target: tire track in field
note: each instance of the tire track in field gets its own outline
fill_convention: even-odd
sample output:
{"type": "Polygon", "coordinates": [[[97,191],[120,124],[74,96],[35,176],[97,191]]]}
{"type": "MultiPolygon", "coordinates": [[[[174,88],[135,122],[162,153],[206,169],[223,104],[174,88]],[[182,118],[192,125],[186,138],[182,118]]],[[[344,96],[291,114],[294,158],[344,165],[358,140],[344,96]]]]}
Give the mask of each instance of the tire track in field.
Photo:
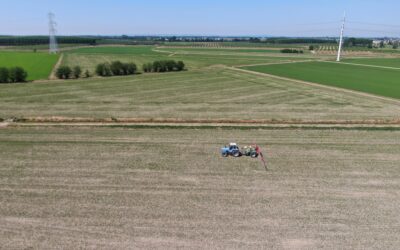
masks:
{"type": "Polygon", "coordinates": [[[294,60],[288,61],[276,62],[264,63],[254,64],[244,65],[240,65],[234,67],[244,67],[261,66],[271,65],[288,64],[298,63],[311,62],[318,61],[322,61],[324,60],[316,59],[308,59],[310,60],[306,60],[292,61],[294,60]]]}
{"type": "MultiPolygon", "coordinates": [[[[370,67],[376,68],[391,69],[400,70],[400,68],[387,66],[373,65],[363,64],[355,63],[339,62],[339,64],[343,64],[359,66],[370,67]]],[[[322,61],[321,62],[332,63],[336,63],[338,62],[328,61],[322,61]]]]}
{"type": "Polygon", "coordinates": [[[64,54],[62,53],[59,58],[57,62],[54,66],[50,75],[49,76],[49,80],[55,80],[57,79],[56,74],[57,69],[61,66],[64,56],[64,54]]]}

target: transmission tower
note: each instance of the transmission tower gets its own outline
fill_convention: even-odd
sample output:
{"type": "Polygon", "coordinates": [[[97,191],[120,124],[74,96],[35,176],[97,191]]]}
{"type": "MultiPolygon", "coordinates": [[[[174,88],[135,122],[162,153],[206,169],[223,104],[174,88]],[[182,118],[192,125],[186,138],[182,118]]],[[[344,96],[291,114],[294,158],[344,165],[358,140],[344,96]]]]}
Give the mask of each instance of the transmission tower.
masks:
{"type": "Polygon", "coordinates": [[[49,23],[49,53],[52,54],[56,54],[58,51],[58,47],[56,37],[57,30],[56,29],[57,24],[55,21],[55,16],[54,14],[50,12],[48,15],[49,23]]]}
{"type": "Polygon", "coordinates": [[[341,29],[341,31],[339,45],[337,58],[337,62],[340,62],[341,58],[341,55],[343,43],[343,38],[345,26],[346,20],[346,13],[345,11],[343,21],[341,29]]]}

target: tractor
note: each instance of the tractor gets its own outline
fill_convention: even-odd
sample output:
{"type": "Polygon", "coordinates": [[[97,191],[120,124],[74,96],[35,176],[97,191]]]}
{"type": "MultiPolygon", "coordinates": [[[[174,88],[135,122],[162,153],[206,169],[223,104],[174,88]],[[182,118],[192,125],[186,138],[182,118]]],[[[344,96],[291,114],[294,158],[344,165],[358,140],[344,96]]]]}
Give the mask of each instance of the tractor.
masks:
{"type": "Polygon", "coordinates": [[[236,143],[230,143],[229,146],[224,146],[226,147],[221,148],[221,153],[223,157],[233,156],[234,157],[241,157],[242,155],[242,151],[241,153],[240,149],[236,143]]]}
{"type": "Polygon", "coordinates": [[[251,157],[252,159],[259,158],[259,156],[265,168],[265,170],[268,170],[266,161],[265,160],[263,153],[261,151],[260,147],[256,144],[255,144],[251,146],[245,146],[242,151],[236,143],[230,143],[229,146],[225,146],[221,149],[221,153],[223,157],[233,156],[233,157],[237,158],[243,156],[251,157]]]}
{"type": "Polygon", "coordinates": [[[244,155],[245,156],[253,158],[258,158],[259,154],[256,147],[252,146],[245,146],[242,151],[236,143],[230,143],[229,146],[224,146],[226,147],[221,148],[221,153],[223,157],[233,156],[234,157],[240,157],[244,155]]]}

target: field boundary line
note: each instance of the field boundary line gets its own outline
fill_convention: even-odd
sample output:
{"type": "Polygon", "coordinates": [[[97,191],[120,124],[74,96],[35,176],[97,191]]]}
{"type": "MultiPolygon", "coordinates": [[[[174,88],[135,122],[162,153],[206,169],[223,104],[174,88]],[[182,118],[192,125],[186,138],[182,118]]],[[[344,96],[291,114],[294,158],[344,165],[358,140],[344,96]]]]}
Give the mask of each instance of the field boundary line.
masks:
{"type": "MultiPolygon", "coordinates": [[[[354,63],[341,62],[338,64],[343,64],[359,66],[370,67],[376,68],[391,69],[400,70],[400,68],[387,66],[371,65],[362,64],[354,63]]],[[[321,59],[321,62],[332,63],[336,63],[338,62],[328,61],[322,61],[321,59]]]]}
{"type": "Polygon", "coordinates": [[[292,60],[280,62],[264,63],[254,64],[244,65],[240,65],[234,67],[238,68],[245,67],[260,66],[275,65],[286,64],[303,63],[308,62],[321,61],[323,60],[312,59],[308,59],[310,60],[306,60],[294,61],[292,60]]]}
{"type": "Polygon", "coordinates": [[[56,74],[57,69],[59,68],[62,63],[64,56],[64,54],[62,53],[59,58],[57,62],[54,66],[49,76],[49,80],[55,80],[57,79],[56,74]]]}
{"type": "Polygon", "coordinates": [[[4,119],[4,123],[8,122],[23,123],[134,123],[163,124],[167,123],[174,124],[257,124],[255,125],[264,124],[318,124],[335,125],[339,124],[352,125],[400,125],[400,118],[384,119],[371,119],[367,120],[363,119],[356,120],[316,120],[288,119],[229,119],[225,118],[215,119],[194,119],[172,118],[160,118],[152,117],[154,118],[126,117],[107,117],[103,118],[81,117],[48,116],[37,116],[33,117],[25,117],[8,119],[4,119]]]}
{"type": "Polygon", "coordinates": [[[176,53],[168,51],[158,50],[160,49],[156,48],[151,50],[154,52],[163,53],[163,54],[167,54],[171,55],[172,54],[176,54],[176,53]]]}
{"type": "Polygon", "coordinates": [[[380,96],[367,93],[359,91],[341,88],[337,87],[329,86],[317,83],[304,81],[291,78],[283,77],[270,74],[266,73],[258,72],[234,67],[224,66],[225,69],[237,71],[250,74],[262,76],[266,76],[277,79],[290,81],[292,82],[299,83],[324,89],[334,90],[334,91],[347,93],[354,94],[360,96],[372,98],[400,105],[400,100],[395,99],[393,98],[380,96]]]}
{"type": "Polygon", "coordinates": [[[216,124],[208,123],[203,124],[193,123],[184,123],[180,124],[170,123],[19,123],[9,123],[7,127],[0,127],[0,129],[24,127],[87,127],[100,128],[105,127],[116,128],[120,127],[124,128],[151,129],[246,129],[250,130],[259,129],[296,129],[319,130],[329,130],[333,129],[342,130],[393,130],[400,131],[400,125],[392,125],[354,124],[279,124],[222,124],[214,123],[216,124]]]}

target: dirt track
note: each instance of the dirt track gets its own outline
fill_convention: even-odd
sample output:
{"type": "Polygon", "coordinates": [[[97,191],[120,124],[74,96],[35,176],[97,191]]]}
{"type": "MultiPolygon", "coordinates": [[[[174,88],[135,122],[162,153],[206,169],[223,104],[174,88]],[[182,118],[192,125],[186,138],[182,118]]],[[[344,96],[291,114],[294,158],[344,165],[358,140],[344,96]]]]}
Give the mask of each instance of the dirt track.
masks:
{"type": "Polygon", "coordinates": [[[64,56],[64,54],[62,53],[59,58],[57,62],[54,66],[52,71],[49,77],[49,80],[55,80],[57,79],[56,74],[57,69],[61,66],[64,56]]]}

